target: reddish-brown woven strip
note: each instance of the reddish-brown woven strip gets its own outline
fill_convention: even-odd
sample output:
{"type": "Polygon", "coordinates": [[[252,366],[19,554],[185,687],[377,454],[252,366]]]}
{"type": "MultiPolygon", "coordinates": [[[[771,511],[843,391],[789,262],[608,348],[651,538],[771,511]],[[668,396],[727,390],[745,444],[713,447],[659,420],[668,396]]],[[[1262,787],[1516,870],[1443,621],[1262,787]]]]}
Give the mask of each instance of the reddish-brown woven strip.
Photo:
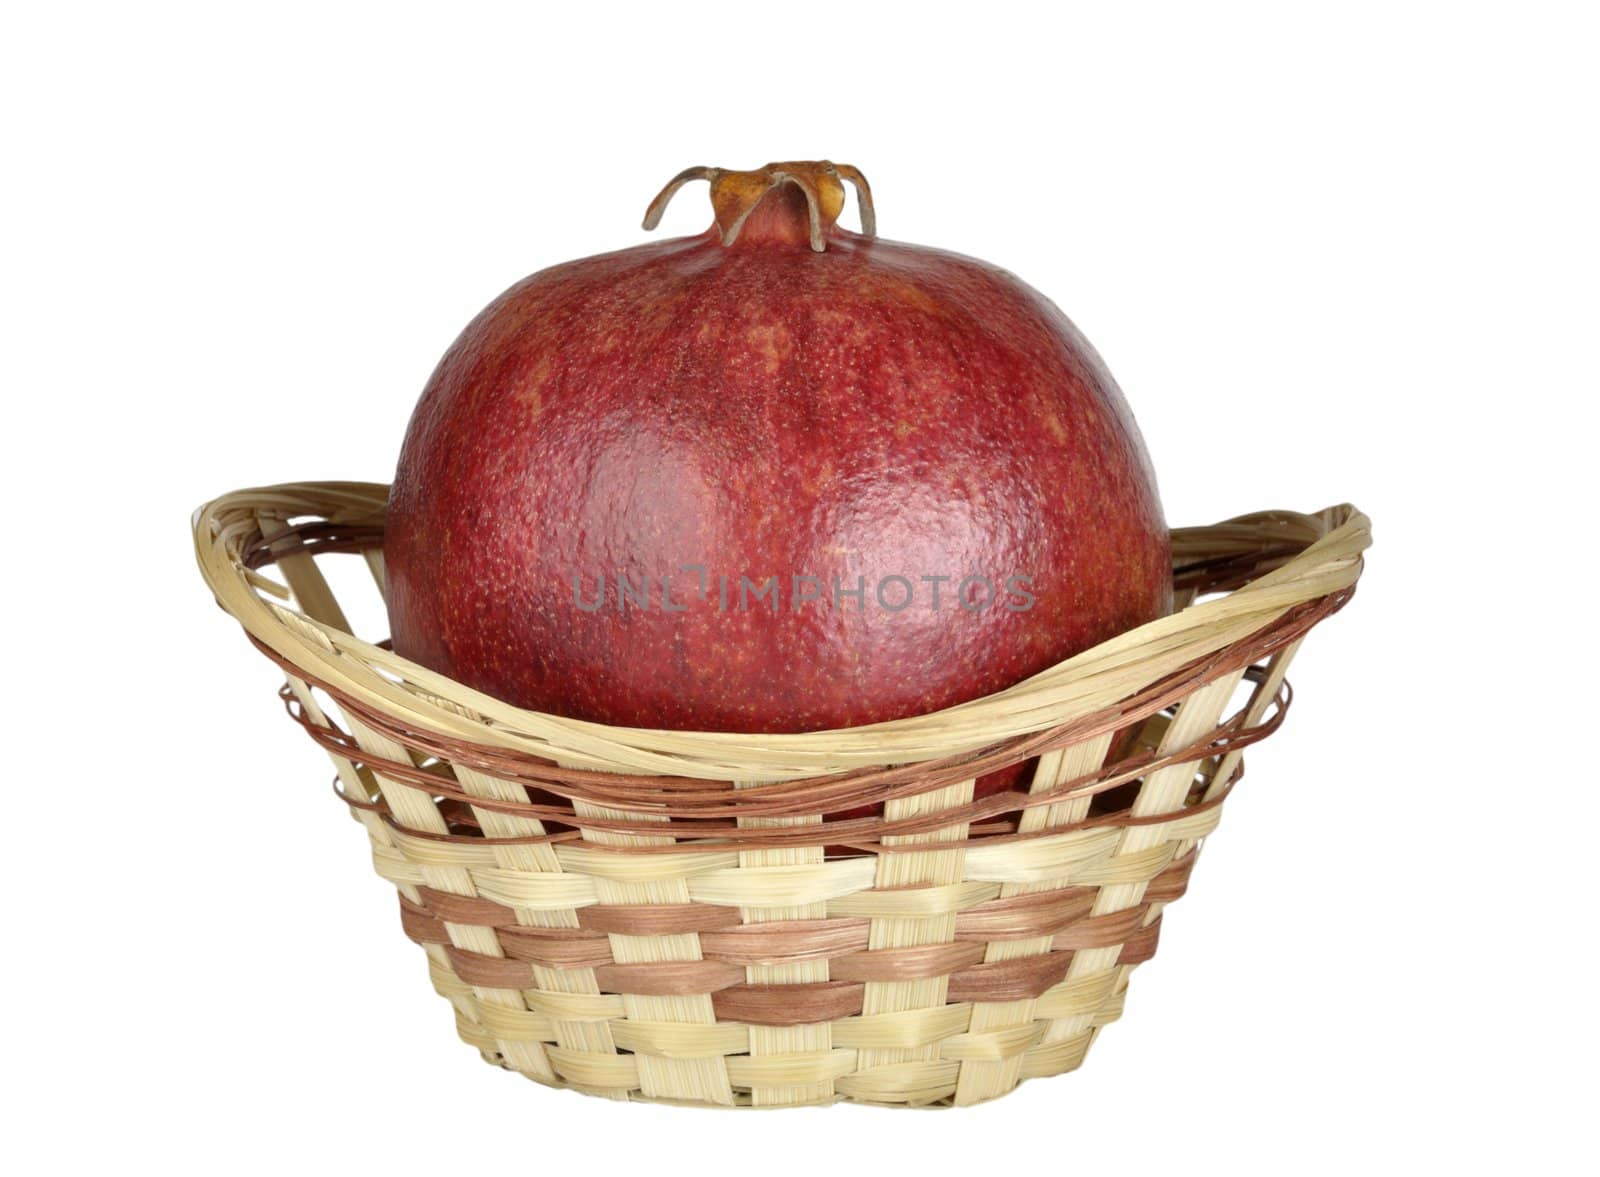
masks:
{"type": "Polygon", "coordinates": [[[443,948],[457,976],[468,984],[493,988],[523,989],[533,987],[532,966],[527,962],[477,953],[446,944],[443,948]]]}
{"type": "Polygon", "coordinates": [[[1074,922],[1056,934],[1053,940],[1053,946],[1056,950],[1104,947],[1122,943],[1142,925],[1148,908],[1143,904],[1099,916],[1093,916],[1074,922]]]}
{"type": "Polygon", "coordinates": [[[576,929],[537,929],[519,928],[499,928],[498,939],[506,956],[550,968],[590,968],[612,962],[610,939],[603,935],[582,932],[576,929]],[[565,935],[555,936],[547,934],[558,930],[565,935]]]}
{"type": "Polygon", "coordinates": [[[1071,952],[1050,953],[978,965],[949,976],[947,992],[947,1002],[977,1001],[994,1002],[1035,998],[1064,978],[1072,958],[1071,952]]]}
{"type": "Polygon", "coordinates": [[[577,911],[579,927],[592,931],[637,936],[650,936],[713,931],[740,925],[738,909],[710,904],[654,905],[618,905],[585,906],[577,911]]]}
{"type": "Polygon", "coordinates": [[[420,944],[441,944],[450,942],[443,922],[433,916],[425,909],[413,904],[401,894],[400,899],[402,926],[404,933],[411,939],[420,944]]]}
{"type": "Polygon", "coordinates": [[[828,1022],[861,1013],[863,1005],[864,984],[829,981],[804,984],[780,985],[746,985],[725,989],[712,995],[713,1010],[718,1021],[734,1021],[757,1025],[781,1026],[828,1022]]]}
{"type": "Polygon", "coordinates": [[[894,949],[883,949],[855,953],[835,959],[830,966],[830,977],[835,980],[892,982],[940,976],[980,963],[985,953],[984,945],[968,942],[954,942],[894,949]]]}
{"type": "Polygon", "coordinates": [[[777,964],[838,957],[867,949],[870,921],[863,918],[804,919],[742,925],[722,932],[703,933],[699,939],[704,956],[742,965],[777,964]]]}
{"type": "Polygon", "coordinates": [[[1064,888],[1059,890],[996,899],[957,914],[955,933],[958,938],[979,941],[1028,939],[1053,934],[1073,921],[1086,917],[1092,908],[1096,892],[1093,888],[1064,888]]]}
{"type": "Polygon", "coordinates": [[[1144,900],[1149,903],[1167,903],[1183,897],[1198,856],[1197,850],[1192,849],[1186,854],[1172,863],[1152,880],[1145,890],[1144,900]]]}
{"type": "Polygon", "coordinates": [[[422,905],[434,916],[447,923],[488,926],[515,925],[517,921],[513,909],[489,900],[434,890],[420,885],[417,890],[422,905]]]}
{"type": "Polygon", "coordinates": [[[1118,965],[1135,965],[1152,958],[1156,951],[1161,925],[1161,917],[1157,917],[1152,923],[1129,936],[1125,942],[1118,958],[1118,965]]]}
{"type": "Polygon", "coordinates": [[[702,960],[698,961],[672,961],[629,964],[610,964],[595,968],[595,978],[603,991],[641,995],[675,996],[679,995],[713,993],[744,983],[746,973],[744,968],[716,961],[702,960]]]}

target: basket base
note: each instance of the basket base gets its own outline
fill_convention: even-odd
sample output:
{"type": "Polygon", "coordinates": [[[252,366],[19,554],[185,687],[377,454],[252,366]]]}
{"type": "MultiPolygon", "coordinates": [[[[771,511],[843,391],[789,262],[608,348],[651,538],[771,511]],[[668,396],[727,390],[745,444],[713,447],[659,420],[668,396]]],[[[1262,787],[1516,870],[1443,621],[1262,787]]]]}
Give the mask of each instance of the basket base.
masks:
{"type": "MultiPolygon", "coordinates": [[[[890,1108],[938,1109],[987,1103],[1009,1094],[1027,1080],[1064,1074],[1081,1066],[1101,1029],[1120,1015],[1131,966],[1124,966],[1113,1006],[1106,1016],[1071,1038],[1057,1042],[1037,1044],[1016,1057],[1015,1075],[1010,1086],[964,1098],[959,1081],[959,1064],[954,1060],[925,1060],[915,1064],[894,1064],[844,1073],[832,1082],[833,1092],[819,1096],[774,1099],[773,1089],[763,1089],[764,1099],[759,1102],[751,1089],[733,1088],[731,1102],[652,1095],[637,1087],[598,1087],[564,1078],[558,1071],[546,1076],[517,1066],[486,1040],[483,1030],[457,1016],[457,1031],[462,1040],[477,1049],[480,1058],[491,1066],[520,1075],[544,1087],[621,1102],[634,1102],[700,1108],[767,1110],[851,1103],[890,1108]],[[901,1085],[906,1079],[919,1075],[925,1077],[924,1084],[901,1085]]],[[[625,1062],[617,1070],[628,1069],[625,1062]]]]}
{"type": "MultiPolygon", "coordinates": [[[[520,1075],[543,1087],[590,1097],[610,1099],[617,1102],[633,1102],[705,1109],[770,1111],[806,1107],[822,1107],[845,1103],[858,1104],[871,1107],[922,1110],[935,1110],[971,1106],[992,1102],[1012,1093],[1017,1087],[966,1102],[957,1102],[954,1092],[943,1098],[920,1100],[904,1099],[900,1100],[872,1099],[836,1094],[828,1097],[777,1103],[756,1103],[749,1092],[735,1092],[732,1104],[647,1095],[639,1091],[621,1093],[593,1090],[561,1080],[552,1081],[515,1069],[498,1053],[479,1051],[480,1059],[496,1068],[520,1075]]],[[[1078,1069],[1099,1031],[1097,1026],[1085,1035],[1086,1041],[1076,1053],[1076,1058],[1058,1074],[1078,1069]]],[[[1040,1074],[1029,1078],[1051,1077],[1040,1074]]]]}

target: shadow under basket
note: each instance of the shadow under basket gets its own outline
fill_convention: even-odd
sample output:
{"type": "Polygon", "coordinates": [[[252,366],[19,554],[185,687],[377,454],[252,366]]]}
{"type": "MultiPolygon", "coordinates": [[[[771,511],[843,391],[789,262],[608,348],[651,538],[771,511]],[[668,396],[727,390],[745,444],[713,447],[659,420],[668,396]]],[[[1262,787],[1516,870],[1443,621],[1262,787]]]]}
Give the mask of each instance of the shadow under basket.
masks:
{"type": "Polygon", "coordinates": [[[1370,536],[1367,518],[1347,504],[1312,515],[1273,511],[1173,533],[1177,612],[1084,652],[1008,690],[944,711],[857,729],[760,736],[612,728],[509,707],[355,636],[330,583],[359,587],[368,616],[382,617],[385,485],[305,482],[238,492],[205,505],[193,519],[197,559],[218,602],[287,676],[282,696],[291,717],[333,757],[337,792],[369,835],[376,871],[397,887],[402,928],[426,953],[434,988],[453,1005],[458,1034],[491,1062],[542,1082],[612,1098],[760,1107],[834,1102],[961,1106],[997,1097],[1025,1080],[1075,1069],[1103,1026],[1119,1017],[1131,971],[1154,954],[1165,907],[1184,893],[1199,849],[1243,769],[1241,750],[1280,726],[1291,698],[1285,671],[1306,633],[1351,598],[1370,536]],[[1015,789],[974,799],[974,779],[1026,761],[1015,789]]]}

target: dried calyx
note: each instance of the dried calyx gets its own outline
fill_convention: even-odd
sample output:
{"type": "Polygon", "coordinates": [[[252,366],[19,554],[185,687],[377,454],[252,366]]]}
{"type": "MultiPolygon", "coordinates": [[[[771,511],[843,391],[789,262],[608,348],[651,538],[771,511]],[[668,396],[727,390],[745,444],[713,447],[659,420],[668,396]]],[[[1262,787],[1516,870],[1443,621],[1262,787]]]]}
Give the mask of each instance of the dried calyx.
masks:
{"type": "Polygon", "coordinates": [[[647,230],[655,229],[672,197],[686,183],[702,179],[709,181],[716,225],[725,246],[735,243],[746,220],[766,196],[785,185],[794,185],[804,195],[810,249],[821,253],[826,248],[825,235],[837,219],[845,203],[844,181],[853,185],[857,193],[863,236],[875,236],[876,228],[870,187],[856,167],[824,161],[771,163],[753,171],[737,171],[711,167],[691,167],[676,175],[658,194],[648,207],[642,226],[647,230]]]}

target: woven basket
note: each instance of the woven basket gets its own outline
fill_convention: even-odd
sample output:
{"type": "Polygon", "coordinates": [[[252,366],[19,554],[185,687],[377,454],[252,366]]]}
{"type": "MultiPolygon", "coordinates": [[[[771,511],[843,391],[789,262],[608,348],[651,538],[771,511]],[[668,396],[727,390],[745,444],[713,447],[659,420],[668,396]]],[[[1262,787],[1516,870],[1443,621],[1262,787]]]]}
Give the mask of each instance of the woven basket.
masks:
{"type": "Polygon", "coordinates": [[[1199,848],[1242,770],[1241,750],[1280,725],[1290,698],[1285,672],[1305,633],[1351,598],[1369,539],[1368,519],[1348,505],[1309,515],[1273,511],[1173,533],[1178,612],[1100,645],[1001,693],[925,716],[833,732],[760,736],[623,729],[515,709],[354,636],[318,564],[334,553],[360,553],[381,593],[384,485],[310,482],[227,494],[195,515],[196,557],[218,602],[286,673],[286,709],[333,758],[339,794],[368,832],[377,872],[398,887],[403,930],[426,951],[435,989],[453,1004],[459,1034],[489,1061],[548,1084],[615,1098],[748,1106],[826,1103],[971,1104],[1078,1065],[1101,1027],[1119,1017],[1130,971],[1153,954],[1165,905],[1183,894],[1199,848]],[[974,777],[1023,760],[1033,762],[1030,789],[972,800],[974,777]],[[836,816],[880,801],[883,817],[836,816]]]}

